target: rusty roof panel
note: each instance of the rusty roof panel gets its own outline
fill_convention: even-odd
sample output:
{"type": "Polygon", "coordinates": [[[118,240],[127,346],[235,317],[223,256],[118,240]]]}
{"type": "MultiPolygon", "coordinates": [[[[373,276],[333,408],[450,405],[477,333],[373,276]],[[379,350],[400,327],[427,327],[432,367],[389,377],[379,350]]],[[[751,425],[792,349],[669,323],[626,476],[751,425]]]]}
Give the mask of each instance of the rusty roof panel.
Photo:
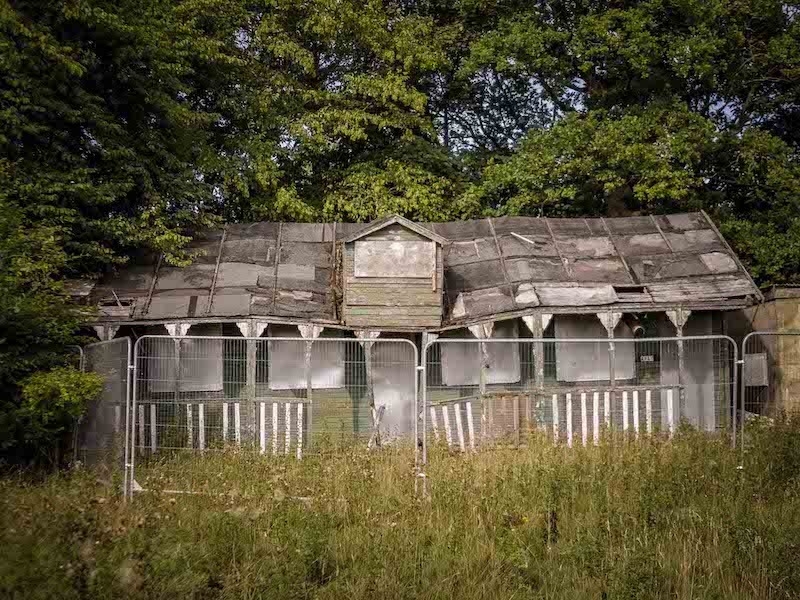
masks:
{"type": "Polygon", "coordinates": [[[233,239],[228,235],[223,245],[222,261],[228,262],[249,263],[264,266],[270,266],[274,264],[277,240],[273,239],[257,237],[250,239],[233,239]]]}
{"type": "Polygon", "coordinates": [[[502,266],[499,260],[490,260],[481,262],[454,266],[446,270],[445,274],[447,290],[456,291],[487,288],[497,286],[505,283],[502,266]]]}
{"type": "Polygon", "coordinates": [[[714,231],[710,229],[701,229],[682,232],[665,232],[665,236],[669,242],[673,252],[679,253],[684,252],[694,252],[696,253],[714,250],[726,250],[725,246],[714,231]]]}
{"type": "Polygon", "coordinates": [[[467,315],[477,317],[496,314],[515,310],[510,288],[506,286],[500,286],[473,291],[464,295],[464,303],[467,315]]]}
{"type": "Polygon", "coordinates": [[[611,239],[605,236],[597,236],[593,237],[578,237],[557,241],[557,246],[561,255],[567,257],[591,257],[595,258],[615,256],[617,254],[611,239]]]}
{"type": "Polygon", "coordinates": [[[490,238],[484,238],[470,241],[453,242],[447,245],[444,251],[445,263],[446,267],[452,267],[458,265],[489,260],[497,260],[499,256],[497,251],[497,247],[494,240],[490,238]]]}
{"type": "Polygon", "coordinates": [[[295,242],[285,241],[282,239],[280,254],[280,265],[284,264],[309,265],[321,267],[330,267],[332,263],[332,244],[301,242],[295,242]]]}
{"type": "Polygon", "coordinates": [[[615,237],[614,241],[619,250],[625,257],[658,254],[667,254],[671,252],[670,248],[664,238],[660,233],[651,233],[647,234],[624,235],[615,237]]]}
{"type": "Polygon", "coordinates": [[[215,265],[194,263],[186,267],[180,267],[162,266],[159,270],[155,289],[158,291],[180,289],[196,289],[201,288],[210,290],[215,270],[215,265]]]}
{"type": "MultiPolygon", "coordinates": [[[[533,306],[587,307],[625,302],[641,304],[698,303],[745,297],[759,298],[759,292],[704,213],[649,217],[601,218],[571,218],[504,217],[458,222],[415,225],[442,237],[446,300],[445,322],[485,318],[533,306]]],[[[137,297],[135,316],[140,319],[179,319],[197,316],[275,316],[331,321],[336,315],[334,283],[334,231],[337,240],[349,239],[377,223],[368,224],[326,223],[263,223],[230,225],[224,230],[201,233],[188,248],[203,251],[189,267],[177,268],[160,261],[156,277],[156,260],[151,258],[107,278],[94,288],[90,299],[106,305],[113,301],[113,291],[120,297],[137,297]],[[205,309],[208,297],[213,293],[210,311],[205,309]]]]}
{"type": "Polygon", "coordinates": [[[525,256],[558,257],[558,251],[550,235],[530,234],[521,234],[515,231],[511,234],[499,236],[498,239],[504,257],[508,258],[525,256]]]}
{"type": "Polygon", "coordinates": [[[547,281],[567,281],[567,275],[563,267],[561,260],[557,258],[553,258],[541,257],[543,258],[521,259],[506,260],[506,267],[509,277],[512,282],[517,282],[530,281],[534,282],[547,281]]]}
{"type": "Polygon", "coordinates": [[[591,283],[618,283],[622,284],[631,283],[631,279],[629,273],[620,259],[616,258],[606,258],[594,259],[580,258],[569,261],[569,269],[572,281],[591,283]]]}

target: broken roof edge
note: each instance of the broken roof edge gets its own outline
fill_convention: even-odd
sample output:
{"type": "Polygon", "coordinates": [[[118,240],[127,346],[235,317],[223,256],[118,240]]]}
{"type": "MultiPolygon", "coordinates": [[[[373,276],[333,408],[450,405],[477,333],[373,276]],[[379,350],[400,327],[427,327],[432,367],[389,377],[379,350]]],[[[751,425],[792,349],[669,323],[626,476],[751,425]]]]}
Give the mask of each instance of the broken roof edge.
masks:
{"type": "Polygon", "coordinates": [[[394,214],[371,222],[367,224],[361,229],[342,240],[343,243],[349,243],[376,232],[393,224],[399,224],[430,240],[443,245],[447,244],[449,240],[422,226],[398,214],[394,214]]]}
{"type": "Polygon", "coordinates": [[[549,306],[523,309],[445,322],[439,327],[380,327],[352,327],[337,321],[321,319],[303,319],[275,316],[205,317],[164,318],[151,320],[143,319],[98,319],[86,323],[91,326],[120,326],[143,327],[182,323],[193,325],[210,323],[231,324],[254,322],[281,325],[317,325],[325,328],[346,331],[362,331],[362,330],[403,333],[410,332],[427,332],[434,333],[465,328],[469,326],[483,323],[503,321],[540,314],[581,315],[613,312],[628,313],[657,313],[680,308],[689,311],[730,311],[742,309],[760,303],[742,301],[713,301],[682,303],[663,303],[659,304],[643,303],[623,303],[604,305],[569,307],[549,306]]]}
{"type": "Polygon", "coordinates": [[[679,309],[690,311],[717,311],[726,312],[743,309],[760,303],[747,301],[743,298],[741,301],[731,300],[722,301],[714,300],[686,303],[621,303],[587,306],[540,306],[533,309],[528,308],[489,315],[484,315],[455,320],[444,321],[440,328],[425,329],[427,331],[436,332],[457,329],[478,324],[511,319],[542,314],[581,315],[614,312],[631,314],[652,313],[659,313],[679,309]]]}

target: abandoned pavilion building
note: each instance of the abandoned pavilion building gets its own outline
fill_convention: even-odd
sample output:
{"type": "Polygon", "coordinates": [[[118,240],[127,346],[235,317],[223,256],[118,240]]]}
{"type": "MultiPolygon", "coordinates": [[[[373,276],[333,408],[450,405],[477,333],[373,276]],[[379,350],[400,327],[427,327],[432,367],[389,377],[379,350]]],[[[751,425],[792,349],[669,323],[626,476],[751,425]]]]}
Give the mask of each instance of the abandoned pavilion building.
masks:
{"type": "MultiPolygon", "coordinates": [[[[565,419],[563,414],[538,415],[554,393],[596,391],[618,393],[647,389],[647,402],[664,407],[664,390],[673,386],[680,391],[680,417],[709,431],[720,427],[733,398],[733,351],[719,340],[707,343],[631,342],[638,339],[725,334],[727,312],[741,310],[761,301],[761,293],[705,212],[698,213],[618,218],[548,218],[506,217],[443,223],[416,223],[395,215],[366,224],[257,223],[232,225],[200,235],[190,246],[199,253],[191,266],[175,267],[158,258],[130,266],[85,293],[100,309],[94,328],[102,340],[118,337],[167,336],[140,346],[138,403],[160,398],[198,404],[225,404],[223,437],[229,436],[229,403],[294,398],[306,401],[305,412],[291,413],[306,433],[313,427],[344,434],[369,433],[376,406],[384,412],[382,426],[402,434],[414,428],[416,378],[414,345],[426,368],[428,401],[434,403],[495,395],[498,424],[509,396],[516,399],[513,430],[520,428],[520,420],[565,419]],[[518,339],[519,343],[446,343],[449,339],[518,339]],[[410,341],[394,346],[371,342],[397,337],[410,341]],[[616,343],[578,343],[590,337],[616,343]],[[330,338],[348,338],[353,342],[322,343],[330,338]]],[[[257,420],[256,412],[239,414],[237,403],[236,423],[257,420]]]]}

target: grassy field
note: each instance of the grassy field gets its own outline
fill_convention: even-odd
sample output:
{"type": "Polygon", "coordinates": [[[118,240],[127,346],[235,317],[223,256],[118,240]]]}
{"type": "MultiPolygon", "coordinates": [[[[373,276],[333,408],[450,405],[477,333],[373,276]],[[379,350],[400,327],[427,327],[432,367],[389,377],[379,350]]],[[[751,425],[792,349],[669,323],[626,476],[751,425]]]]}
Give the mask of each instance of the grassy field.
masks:
{"type": "Polygon", "coordinates": [[[226,496],[142,494],[129,504],[86,473],[76,472],[35,482],[28,473],[0,482],[0,598],[345,598],[349,600],[376,598],[780,598],[800,597],[800,428],[781,424],[751,433],[744,469],[725,440],[686,432],[672,442],[614,443],[597,448],[568,450],[543,443],[520,450],[496,450],[468,456],[452,455],[439,448],[432,450],[428,472],[430,497],[422,500],[413,495],[413,452],[399,449],[371,453],[361,449],[296,460],[255,458],[245,454],[219,454],[203,462],[204,481],[226,481],[226,496]]]}

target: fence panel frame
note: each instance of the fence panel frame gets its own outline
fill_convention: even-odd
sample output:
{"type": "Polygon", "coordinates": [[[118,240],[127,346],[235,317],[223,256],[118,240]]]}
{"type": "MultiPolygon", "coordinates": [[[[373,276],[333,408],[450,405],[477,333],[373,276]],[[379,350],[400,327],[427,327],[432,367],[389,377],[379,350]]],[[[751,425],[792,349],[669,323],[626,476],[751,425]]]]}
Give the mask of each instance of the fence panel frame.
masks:
{"type": "MultiPolygon", "coordinates": [[[[421,469],[425,469],[428,459],[428,412],[433,405],[428,403],[429,387],[428,383],[429,351],[432,346],[444,344],[470,344],[474,345],[493,344],[523,344],[532,346],[533,353],[537,347],[543,348],[545,344],[607,344],[609,348],[609,390],[602,390],[607,394],[617,388],[614,369],[615,349],[617,344],[653,343],[673,343],[682,348],[684,342],[705,341],[712,342],[726,342],[731,352],[731,383],[730,402],[732,447],[737,448],[737,426],[736,395],[738,387],[738,373],[739,355],[738,346],[734,339],[727,335],[719,335],[709,335],[639,338],[511,338],[437,338],[429,340],[424,344],[421,354],[421,364],[422,378],[420,403],[421,407],[422,450],[421,469]]],[[[537,369],[534,378],[536,389],[545,389],[539,387],[542,375],[537,369]]],[[[681,372],[678,383],[669,387],[681,389],[683,385],[681,372]]],[[[570,393],[580,399],[580,393],[573,389],[570,393]]],[[[665,386],[658,385],[651,388],[660,388],[665,386]]],[[[579,384],[572,388],[581,388],[579,384]]],[[[603,405],[605,406],[605,395],[603,405]]]]}
{"type": "MultiPolygon", "coordinates": [[[[115,338],[115,339],[96,342],[89,344],[84,347],[75,346],[79,351],[81,372],[92,372],[88,357],[91,351],[125,344],[124,393],[124,425],[122,430],[123,452],[122,462],[123,482],[123,498],[127,500],[129,484],[128,478],[129,446],[129,432],[131,417],[131,380],[133,348],[130,338],[126,337],[115,338]]],[[[80,420],[76,426],[74,453],[77,457],[78,447],[78,439],[80,424],[80,420]]]]}
{"type": "MultiPolygon", "coordinates": [[[[217,341],[233,340],[247,344],[251,342],[269,343],[276,342],[288,342],[302,344],[309,350],[317,343],[328,344],[378,344],[382,345],[397,344],[410,346],[413,351],[409,364],[410,376],[413,380],[413,428],[415,472],[418,478],[420,471],[419,410],[420,387],[419,382],[419,350],[415,342],[407,338],[375,338],[367,339],[336,337],[262,337],[240,336],[145,335],[139,337],[133,345],[132,356],[129,360],[130,408],[130,424],[126,431],[126,466],[128,471],[126,478],[126,495],[131,498],[134,492],[145,491],[135,482],[137,409],[142,407],[137,405],[140,388],[139,366],[142,356],[141,351],[143,340],[164,339],[176,341],[187,340],[217,341]]],[[[260,401],[255,401],[254,406],[259,405],[256,410],[260,410],[260,401]]],[[[309,406],[308,411],[310,420],[313,409],[309,406]]],[[[192,493],[176,490],[172,493],[192,493]]],[[[258,420],[262,416],[257,414],[258,420]]]]}
{"type": "MultiPolygon", "coordinates": [[[[748,356],[754,356],[758,353],[748,353],[748,343],[753,339],[760,339],[766,337],[771,337],[778,338],[785,337],[789,338],[794,337],[800,337],[800,331],[792,330],[787,331],[767,330],[753,331],[745,335],[742,341],[742,349],[740,362],[742,369],[742,374],[739,392],[740,393],[741,431],[740,435],[741,439],[740,449],[743,463],[745,447],[745,424],[747,389],[745,378],[745,370],[747,366],[748,356]]],[[[767,376],[770,376],[769,360],[767,363],[767,376]]],[[[770,390],[768,385],[768,395],[770,390]]]]}

